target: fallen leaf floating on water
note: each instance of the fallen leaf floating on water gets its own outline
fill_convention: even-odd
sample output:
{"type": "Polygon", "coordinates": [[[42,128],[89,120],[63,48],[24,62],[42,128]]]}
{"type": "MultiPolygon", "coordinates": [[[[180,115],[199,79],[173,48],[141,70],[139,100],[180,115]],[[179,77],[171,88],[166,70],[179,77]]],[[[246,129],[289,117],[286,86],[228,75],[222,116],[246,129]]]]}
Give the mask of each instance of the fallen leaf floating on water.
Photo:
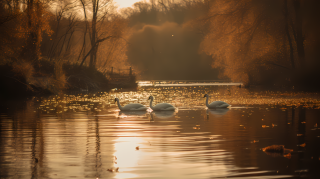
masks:
{"type": "Polygon", "coordinates": [[[307,145],[304,143],[299,146],[304,147],[307,145]]]}
{"type": "Polygon", "coordinates": [[[290,159],[291,159],[291,153],[290,153],[283,155],[283,157],[290,159]]]}
{"type": "Polygon", "coordinates": [[[136,150],[139,150],[139,146],[138,147],[137,145],[136,150]]]}
{"type": "Polygon", "coordinates": [[[113,169],[114,168],[108,169],[107,170],[107,171],[112,172],[118,172],[119,168],[118,166],[117,168],[113,169]]]}
{"type": "Polygon", "coordinates": [[[272,152],[279,153],[283,153],[285,148],[284,149],[284,145],[273,145],[269,146],[261,149],[265,152],[272,152]]]}
{"type": "Polygon", "coordinates": [[[316,127],[317,127],[317,123],[313,126],[316,127]]]}
{"type": "Polygon", "coordinates": [[[297,134],[297,136],[303,136],[303,134],[297,134]]]}
{"type": "Polygon", "coordinates": [[[294,151],[292,149],[288,149],[284,148],[284,145],[272,145],[264,148],[262,148],[262,151],[269,155],[271,155],[273,157],[282,157],[282,156],[287,158],[290,159],[291,157],[291,156],[290,152],[294,151]]]}
{"type": "Polygon", "coordinates": [[[303,121],[301,123],[305,124],[307,122],[303,121]]]}

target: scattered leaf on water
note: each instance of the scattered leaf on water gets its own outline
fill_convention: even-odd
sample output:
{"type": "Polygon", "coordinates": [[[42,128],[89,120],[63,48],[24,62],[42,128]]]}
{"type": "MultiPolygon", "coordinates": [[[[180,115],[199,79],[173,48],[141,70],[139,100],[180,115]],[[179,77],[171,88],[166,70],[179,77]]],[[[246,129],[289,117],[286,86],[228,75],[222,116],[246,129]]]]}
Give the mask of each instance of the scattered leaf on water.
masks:
{"type": "Polygon", "coordinates": [[[107,171],[112,172],[118,172],[119,168],[118,166],[117,168],[112,169],[114,168],[108,169],[107,170],[107,171]]]}
{"type": "Polygon", "coordinates": [[[284,145],[273,145],[269,146],[261,149],[265,152],[274,152],[283,153],[285,148],[284,149],[284,145]]]}
{"type": "Polygon", "coordinates": [[[289,153],[282,156],[286,157],[285,158],[291,159],[291,153],[289,153]]]}
{"type": "Polygon", "coordinates": [[[299,146],[304,147],[307,145],[304,143],[299,146]]]}
{"type": "Polygon", "coordinates": [[[290,152],[294,151],[292,149],[288,149],[284,148],[284,145],[272,145],[264,148],[262,148],[262,152],[263,151],[267,154],[273,157],[281,157],[281,156],[285,157],[289,159],[291,158],[291,156],[290,152]]]}

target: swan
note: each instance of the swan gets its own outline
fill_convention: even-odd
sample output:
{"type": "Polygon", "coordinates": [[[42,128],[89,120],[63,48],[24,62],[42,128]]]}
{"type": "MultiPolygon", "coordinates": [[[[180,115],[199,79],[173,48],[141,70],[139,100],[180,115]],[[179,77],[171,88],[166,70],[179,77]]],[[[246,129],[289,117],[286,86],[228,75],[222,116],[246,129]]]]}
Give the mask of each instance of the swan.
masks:
{"type": "Polygon", "coordinates": [[[147,107],[146,107],[141,104],[135,103],[126,105],[122,107],[120,104],[119,99],[117,98],[115,98],[115,102],[117,102],[118,106],[121,111],[143,111],[147,110],[147,107]]]}
{"type": "Polygon", "coordinates": [[[151,96],[149,97],[150,101],[150,108],[154,111],[174,111],[175,109],[171,104],[165,103],[160,103],[154,106],[152,106],[153,98],[153,96],[151,96]]]}
{"type": "Polygon", "coordinates": [[[211,109],[214,108],[226,108],[230,106],[232,106],[226,103],[227,102],[219,101],[215,101],[209,104],[208,103],[208,96],[209,98],[208,94],[205,94],[204,97],[206,97],[206,106],[211,109]]]}

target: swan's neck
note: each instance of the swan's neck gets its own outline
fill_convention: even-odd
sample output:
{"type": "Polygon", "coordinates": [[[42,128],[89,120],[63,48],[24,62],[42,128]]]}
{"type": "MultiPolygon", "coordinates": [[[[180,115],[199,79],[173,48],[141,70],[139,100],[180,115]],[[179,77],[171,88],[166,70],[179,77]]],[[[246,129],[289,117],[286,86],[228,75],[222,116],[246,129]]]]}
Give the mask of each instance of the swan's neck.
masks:
{"type": "Polygon", "coordinates": [[[206,96],[206,106],[208,107],[209,106],[208,101],[208,96],[206,96]]]}
{"type": "Polygon", "coordinates": [[[123,108],[120,104],[119,100],[117,100],[117,104],[120,110],[123,110],[123,108]]]}
{"type": "Polygon", "coordinates": [[[152,101],[153,103],[153,98],[151,98],[150,101],[150,107],[153,111],[152,101]]]}

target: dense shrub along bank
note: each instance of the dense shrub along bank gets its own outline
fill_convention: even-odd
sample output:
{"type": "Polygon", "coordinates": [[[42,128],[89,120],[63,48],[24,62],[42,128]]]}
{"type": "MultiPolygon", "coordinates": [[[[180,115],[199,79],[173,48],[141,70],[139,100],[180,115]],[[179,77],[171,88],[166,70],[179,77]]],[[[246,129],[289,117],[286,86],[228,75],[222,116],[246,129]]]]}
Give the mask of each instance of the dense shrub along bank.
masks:
{"type": "Polygon", "coordinates": [[[1,82],[0,95],[1,98],[7,98],[22,97],[36,95],[56,94],[66,92],[79,92],[108,91],[108,79],[103,73],[95,69],[90,68],[86,66],[82,66],[66,63],[51,62],[46,60],[39,60],[32,65],[28,63],[19,64],[15,63],[0,65],[0,84],[1,82]]]}

